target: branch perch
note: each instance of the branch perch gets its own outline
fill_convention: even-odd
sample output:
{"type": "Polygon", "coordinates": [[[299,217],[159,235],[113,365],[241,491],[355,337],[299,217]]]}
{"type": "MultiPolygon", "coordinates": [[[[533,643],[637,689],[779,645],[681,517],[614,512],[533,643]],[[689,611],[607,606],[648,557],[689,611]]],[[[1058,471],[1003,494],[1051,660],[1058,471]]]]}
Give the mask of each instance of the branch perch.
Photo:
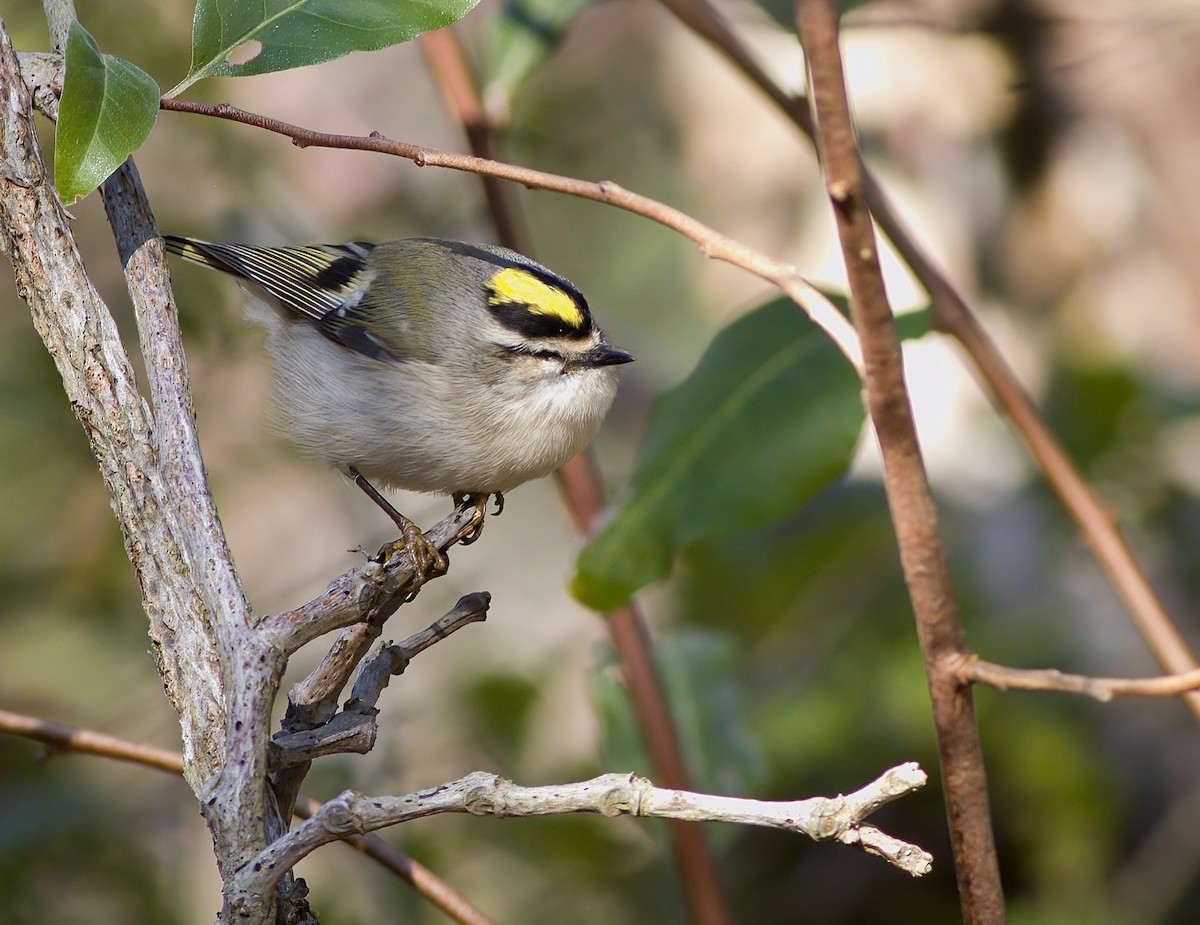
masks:
{"type": "MultiPolygon", "coordinates": [[[[290,655],[306,644],[332,631],[372,618],[373,612],[399,603],[414,593],[427,581],[436,576],[433,572],[420,573],[403,540],[399,539],[384,546],[364,564],[348,571],[334,580],[320,596],[290,611],[262,618],[257,628],[272,638],[284,653],[290,655]]],[[[458,508],[425,533],[426,538],[443,553],[477,528],[484,514],[471,505],[458,508]]]]}

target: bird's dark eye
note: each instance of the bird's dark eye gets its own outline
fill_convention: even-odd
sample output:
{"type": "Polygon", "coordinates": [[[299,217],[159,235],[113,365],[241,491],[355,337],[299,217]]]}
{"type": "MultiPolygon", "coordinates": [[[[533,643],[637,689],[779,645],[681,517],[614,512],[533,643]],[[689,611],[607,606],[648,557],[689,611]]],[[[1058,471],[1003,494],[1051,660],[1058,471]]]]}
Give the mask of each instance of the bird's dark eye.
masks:
{"type": "Polygon", "coordinates": [[[517,356],[528,356],[549,361],[563,362],[564,358],[561,353],[552,349],[544,348],[536,348],[525,345],[505,345],[502,349],[510,355],[517,356]]]}

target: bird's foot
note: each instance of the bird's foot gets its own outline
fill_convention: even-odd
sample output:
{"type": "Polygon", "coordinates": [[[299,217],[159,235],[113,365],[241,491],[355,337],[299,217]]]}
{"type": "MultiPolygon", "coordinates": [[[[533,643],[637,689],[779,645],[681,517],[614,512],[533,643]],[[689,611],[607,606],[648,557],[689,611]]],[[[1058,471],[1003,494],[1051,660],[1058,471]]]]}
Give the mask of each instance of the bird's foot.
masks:
{"type": "MultiPolygon", "coordinates": [[[[486,511],[487,502],[492,495],[488,494],[479,495],[460,492],[454,492],[453,497],[456,508],[464,510],[472,507],[476,513],[476,520],[468,532],[460,538],[460,543],[465,546],[475,542],[481,537],[486,511]]],[[[504,509],[504,498],[503,493],[497,492],[493,494],[496,499],[496,509],[494,514],[499,515],[504,509]]]]}
{"type": "Polygon", "coordinates": [[[415,523],[402,515],[403,524],[399,524],[403,542],[412,555],[414,564],[419,574],[428,577],[433,577],[445,574],[449,565],[447,555],[429,540],[415,523]]]}
{"type": "Polygon", "coordinates": [[[415,567],[419,574],[428,577],[444,574],[448,568],[448,560],[444,552],[427,539],[419,527],[387,501],[370,482],[352,466],[347,468],[349,475],[356,485],[374,501],[393,521],[400,530],[404,547],[409,550],[415,567]]]}

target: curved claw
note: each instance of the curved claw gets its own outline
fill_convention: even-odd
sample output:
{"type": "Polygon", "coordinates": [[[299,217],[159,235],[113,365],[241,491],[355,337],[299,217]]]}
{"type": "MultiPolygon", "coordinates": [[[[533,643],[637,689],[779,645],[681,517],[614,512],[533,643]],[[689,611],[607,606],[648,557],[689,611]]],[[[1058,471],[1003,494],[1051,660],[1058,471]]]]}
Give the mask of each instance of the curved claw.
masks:
{"type": "Polygon", "coordinates": [[[456,492],[452,497],[458,509],[465,510],[471,508],[475,510],[477,519],[473,527],[459,539],[459,543],[465,546],[470,545],[477,541],[481,536],[486,514],[486,506],[490,496],[486,494],[479,496],[460,492],[456,492]]]}

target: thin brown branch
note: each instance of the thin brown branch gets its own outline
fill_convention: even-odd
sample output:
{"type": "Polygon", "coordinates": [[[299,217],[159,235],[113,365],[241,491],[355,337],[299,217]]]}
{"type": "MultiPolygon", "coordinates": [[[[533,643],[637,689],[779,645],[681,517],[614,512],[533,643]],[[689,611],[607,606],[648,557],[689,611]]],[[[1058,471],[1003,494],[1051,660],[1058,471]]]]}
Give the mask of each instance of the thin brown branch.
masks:
{"type": "Polygon", "coordinates": [[[433,166],[477,174],[607,204],[660,223],[694,241],[705,256],[738,266],[778,287],[825,332],[856,369],[861,371],[861,356],[853,328],[831,302],[790,265],[778,261],[710,227],[682,211],[608,181],[591,182],[470,155],[439,150],[387,138],[376,131],[367,136],[335,134],[311,130],[221,104],[212,105],[165,98],[159,102],[164,110],[197,114],[238,122],[288,137],[300,147],[315,146],[376,152],[409,159],[419,166],[433,166]]]}
{"type": "MultiPolygon", "coordinates": [[[[864,167],[863,178],[866,200],[876,222],[930,296],[937,327],[957,340],[969,358],[981,386],[1000,408],[1084,538],[1159,663],[1167,672],[1182,673],[1196,666],[1198,662],[1150,584],[1115,521],[1067,455],[1017,377],[967,303],[922,246],[875,177],[864,167]]],[[[738,37],[722,13],[707,0],[660,0],[674,15],[728,58],[812,140],[813,126],[805,101],[782,90],[738,37]]],[[[1185,694],[1185,701],[1195,717],[1200,720],[1200,691],[1185,694]]]]}
{"type": "Polygon", "coordinates": [[[816,117],[818,150],[837,225],[852,296],[852,313],[862,346],[866,373],[866,404],[883,460],[884,484],[925,662],[939,749],[961,905],[966,925],[995,925],[1004,921],[1004,903],[988,803],[985,770],[970,688],[959,680],[952,667],[966,656],[966,642],[905,385],[900,345],[882,277],[872,219],[864,196],[861,163],[846,95],[838,38],[837,12],[832,0],[798,0],[796,5],[798,30],[805,50],[816,117]]]}
{"type": "Polygon", "coordinates": [[[177,752],[127,741],[102,733],[11,712],[0,710],[0,731],[39,741],[49,746],[48,753],[60,751],[94,755],[141,765],[179,775],[183,774],[183,757],[177,752]]]}
{"type": "MultiPolygon", "coordinates": [[[[1135,558],[1115,518],[1096,495],[1048,427],[1030,396],[960,295],[942,278],[927,274],[921,281],[931,292],[937,326],[955,338],[971,358],[993,401],[1002,409],[1073,521],[1124,605],[1133,622],[1164,671],[1178,675],[1197,667],[1197,660],[1135,558]]],[[[1190,691],[1183,698],[1194,717],[1200,720],[1200,692],[1190,691]]],[[[911,263],[913,256],[907,243],[896,247],[903,258],[911,263]]]]}
{"type": "MultiPolygon", "coordinates": [[[[607,615],[606,622],[642,736],[658,778],[669,788],[688,791],[693,787],[664,687],[653,657],[653,646],[644,616],[633,603],[607,615]]],[[[433,75],[453,115],[462,123],[472,154],[490,159],[499,144],[498,132],[486,112],[459,36],[453,27],[422,35],[420,42],[433,75]]],[[[699,925],[729,925],[734,920],[718,865],[698,824],[670,819],[673,846],[692,918],[699,925]]],[[[557,474],[564,501],[579,532],[588,535],[604,509],[604,492],[593,452],[587,449],[561,467],[557,474]]],[[[506,195],[508,188],[493,177],[482,176],[486,198],[500,244],[532,256],[528,236],[517,230],[526,227],[514,196],[506,195]]]]}
{"type": "Polygon", "coordinates": [[[1054,669],[1021,669],[989,662],[970,656],[959,666],[958,675],[963,682],[984,684],[1002,690],[1017,690],[1076,694],[1107,702],[1116,697],[1158,697],[1177,696],[1200,689],[1200,669],[1178,674],[1138,679],[1088,676],[1067,673],[1054,669]]]}
{"type": "Polygon", "coordinates": [[[803,95],[789,93],[770,77],[763,65],[737,34],[722,11],[707,0],[660,0],[661,4],[689,28],[706,41],[746,76],[812,140],[814,136],[812,117],[808,101],[803,95]]]}
{"type": "MultiPolygon", "coordinates": [[[[183,773],[183,757],[179,753],[121,739],[106,734],[7,711],[0,710],[0,731],[41,742],[49,746],[48,753],[58,751],[92,755],[141,765],[178,776],[183,773]]],[[[343,840],[346,844],[369,857],[413,886],[417,893],[461,925],[493,925],[492,921],[423,865],[372,835],[354,835],[343,840]]],[[[317,814],[323,803],[303,795],[297,802],[295,813],[303,819],[317,814]]]]}
{"type": "MultiPolygon", "coordinates": [[[[463,129],[472,153],[484,159],[499,159],[497,153],[500,141],[479,95],[476,82],[456,28],[449,26],[442,29],[422,34],[417,41],[432,75],[439,88],[451,114],[463,129]]],[[[497,178],[485,175],[480,177],[490,216],[501,244],[521,253],[529,254],[528,236],[521,213],[515,206],[510,187],[497,178]]]]}

